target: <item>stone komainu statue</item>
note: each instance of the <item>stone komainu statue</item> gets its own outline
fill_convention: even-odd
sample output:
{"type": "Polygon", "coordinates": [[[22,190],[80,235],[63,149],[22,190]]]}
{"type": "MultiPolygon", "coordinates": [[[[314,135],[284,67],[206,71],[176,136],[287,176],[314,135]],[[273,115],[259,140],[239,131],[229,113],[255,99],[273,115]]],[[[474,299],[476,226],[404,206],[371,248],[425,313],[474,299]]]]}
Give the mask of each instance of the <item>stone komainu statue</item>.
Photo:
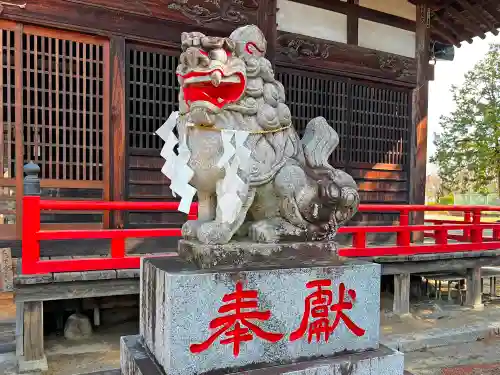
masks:
{"type": "Polygon", "coordinates": [[[191,153],[188,165],[194,173],[190,183],[198,192],[199,220],[185,222],[182,231],[184,238],[211,244],[225,244],[234,237],[260,242],[299,241],[313,241],[333,238],[339,226],[351,218],[357,211],[359,199],[356,183],[350,175],[331,166],[327,161],[339,142],[338,135],[322,116],[309,121],[301,140],[293,127],[290,110],[285,103],[285,93],[283,85],[275,79],[271,63],[265,57],[267,43],[263,34],[255,25],[237,28],[228,38],[206,36],[199,33],[182,33],[182,52],[176,74],[180,83],[178,133],[191,153]],[[245,131],[250,133],[245,141],[245,147],[251,151],[248,168],[237,171],[244,185],[238,192],[241,203],[232,222],[223,221],[220,184],[226,173],[218,164],[224,149],[221,135],[224,130],[245,131]]]}

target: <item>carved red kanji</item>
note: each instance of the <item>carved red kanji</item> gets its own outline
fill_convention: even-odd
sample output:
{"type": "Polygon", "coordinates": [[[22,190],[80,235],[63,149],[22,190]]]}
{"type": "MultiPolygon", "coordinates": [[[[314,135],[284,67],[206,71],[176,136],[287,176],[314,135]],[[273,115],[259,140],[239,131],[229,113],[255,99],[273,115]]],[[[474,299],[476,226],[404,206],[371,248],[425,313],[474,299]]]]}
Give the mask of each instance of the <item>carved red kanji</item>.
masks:
{"type": "Polygon", "coordinates": [[[214,319],[209,323],[209,328],[217,331],[212,334],[207,340],[199,344],[192,344],[189,350],[193,353],[199,353],[208,349],[221,335],[225,334],[226,338],[219,341],[223,345],[232,344],[234,357],[239,355],[241,343],[253,340],[253,333],[260,338],[274,343],[280,340],[284,335],[280,333],[267,332],[250,321],[253,320],[268,321],[271,315],[271,311],[258,311],[258,292],[255,290],[244,290],[240,280],[236,285],[236,290],[232,293],[224,295],[222,299],[223,304],[217,311],[222,314],[231,313],[214,319]]]}
{"type": "Polygon", "coordinates": [[[320,341],[323,335],[326,342],[342,320],[352,333],[359,337],[364,335],[365,330],[358,326],[346,315],[344,311],[352,309],[352,303],[356,298],[356,294],[355,290],[350,289],[346,291],[352,301],[345,301],[346,286],[340,282],[338,295],[339,301],[333,305],[333,294],[331,290],[331,280],[324,280],[316,280],[308,282],[305,286],[309,289],[317,288],[316,290],[306,297],[305,302],[304,313],[299,328],[290,334],[290,341],[294,341],[301,338],[308,332],[307,340],[310,344],[314,336],[316,337],[316,343],[320,341]],[[329,311],[335,312],[335,317],[330,325],[329,311]]]}

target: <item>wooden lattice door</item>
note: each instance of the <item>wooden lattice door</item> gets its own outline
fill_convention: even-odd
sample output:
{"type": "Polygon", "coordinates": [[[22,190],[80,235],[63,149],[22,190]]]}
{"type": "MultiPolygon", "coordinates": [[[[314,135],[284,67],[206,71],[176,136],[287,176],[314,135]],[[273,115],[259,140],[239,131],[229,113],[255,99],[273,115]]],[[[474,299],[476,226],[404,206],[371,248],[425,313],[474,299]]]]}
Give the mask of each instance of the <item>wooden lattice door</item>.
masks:
{"type": "MultiPolygon", "coordinates": [[[[178,52],[135,45],[129,45],[127,49],[127,109],[128,131],[128,171],[127,198],[131,200],[176,200],[169,188],[169,182],[161,172],[164,161],[159,154],[164,143],[155,133],[173,111],[178,110],[178,96],[179,88],[175,72],[178,62],[178,52]]],[[[147,213],[135,212],[128,215],[127,222],[128,227],[166,226],[171,227],[179,227],[187,219],[184,214],[177,212],[164,212],[147,213]]]]}
{"type": "Polygon", "coordinates": [[[410,96],[408,90],[381,86],[374,86],[354,82],[351,86],[351,93],[350,97],[352,109],[350,143],[350,153],[349,160],[354,163],[383,164],[398,165],[406,168],[409,161],[409,126],[411,117],[410,106],[410,96]]]}
{"type": "MultiPolygon", "coordinates": [[[[1,21],[0,25],[2,52],[0,64],[2,68],[1,78],[0,121],[3,136],[0,145],[0,162],[3,168],[0,180],[0,211],[7,205],[15,187],[16,207],[6,213],[0,212],[0,239],[13,238],[11,228],[9,234],[3,231],[13,222],[17,223],[17,238],[20,238],[20,228],[23,169],[25,163],[32,161],[39,165],[42,191],[42,196],[47,199],[107,199],[109,195],[109,46],[106,40],[85,35],[1,21]]],[[[100,213],[50,213],[42,215],[42,226],[100,227],[107,222],[107,216],[100,213]]]]}
{"type": "Polygon", "coordinates": [[[340,143],[332,155],[330,162],[337,167],[343,168],[346,161],[346,150],[348,129],[349,109],[349,81],[334,76],[317,73],[313,73],[288,69],[282,69],[278,68],[276,76],[279,81],[284,85],[286,97],[286,102],[290,109],[293,119],[293,124],[301,137],[308,122],[315,117],[320,116],[324,117],[332,126],[338,134],[340,139],[340,143]]]}
{"type": "Polygon", "coordinates": [[[82,188],[102,188],[105,177],[105,156],[109,140],[105,124],[108,111],[105,107],[105,77],[104,67],[106,43],[94,38],[29,27],[25,27],[23,35],[23,80],[24,160],[34,160],[40,167],[42,179],[61,185],[67,185],[69,181],[78,181],[82,188]]]}
{"type": "MultiPolygon", "coordinates": [[[[23,162],[32,160],[40,166],[41,172],[42,196],[47,198],[68,199],[108,199],[109,193],[109,45],[107,40],[86,35],[28,26],[24,26],[22,35],[23,107],[23,162]]],[[[96,213],[74,214],[51,213],[42,216],[42,222],[55,225],[64,224],[80,225],[85,224],[106,225],[107,215],[96,213]]]]}

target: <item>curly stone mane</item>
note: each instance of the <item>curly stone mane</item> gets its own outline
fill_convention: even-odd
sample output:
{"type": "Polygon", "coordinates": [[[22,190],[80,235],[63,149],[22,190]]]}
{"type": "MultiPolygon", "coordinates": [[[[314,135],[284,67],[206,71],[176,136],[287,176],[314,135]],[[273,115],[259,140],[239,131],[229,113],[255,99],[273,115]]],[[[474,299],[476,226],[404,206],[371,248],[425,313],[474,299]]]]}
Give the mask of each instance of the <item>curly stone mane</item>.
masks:
{"type": "Polygon", "coordinates": [[[285,103],[285,92],[284,87],[280,82],[275,79],[271,63],[265,57],[243,56],[242,59],[245,63],[246,67],[247,85],[243,96],[238,103],[227,105],[224,109],[239,112],[247,116],[256,116],[257,122],[262,130],[272,130],[284,127],[288,127],[292,125],[291,113],[289,108],[285,103]]]}

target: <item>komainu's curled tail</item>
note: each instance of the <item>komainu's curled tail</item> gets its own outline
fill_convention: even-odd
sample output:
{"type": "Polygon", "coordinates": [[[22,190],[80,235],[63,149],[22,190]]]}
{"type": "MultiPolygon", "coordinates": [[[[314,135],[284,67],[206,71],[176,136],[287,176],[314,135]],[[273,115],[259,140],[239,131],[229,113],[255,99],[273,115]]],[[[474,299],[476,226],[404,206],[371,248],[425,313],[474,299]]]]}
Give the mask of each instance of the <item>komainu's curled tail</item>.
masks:
{"type": "Polygon", "coordinates": [[[328,160],[339,143],[339,137],[337,133],[327,122],[325,118],[321,117],[316,117],[307,124],[303,137],[301,141],[307,166],[313,169],[332,169],[332,167],[329,163],[328,160]]]}
{"type": "Polygon", "coordinates": [[[339,137],[337,133],[328,123],[324,117],[316,117],[309,122],[305,130],[301,143],[303,151],[306,171],[310,178],[314,179],[318,185],[318,197],[324,209],[330,209],[328,220],[326,224],[324,217],[320,218],[316,224],[322,226],[328,224],[330,233],[335,233],[339,226],[352,218],[357,211],[360,200],[356,183],[350,175],[340,170],[336,169],[330,164],[329,160],[333,152],[339,144],[339,137]]]}

